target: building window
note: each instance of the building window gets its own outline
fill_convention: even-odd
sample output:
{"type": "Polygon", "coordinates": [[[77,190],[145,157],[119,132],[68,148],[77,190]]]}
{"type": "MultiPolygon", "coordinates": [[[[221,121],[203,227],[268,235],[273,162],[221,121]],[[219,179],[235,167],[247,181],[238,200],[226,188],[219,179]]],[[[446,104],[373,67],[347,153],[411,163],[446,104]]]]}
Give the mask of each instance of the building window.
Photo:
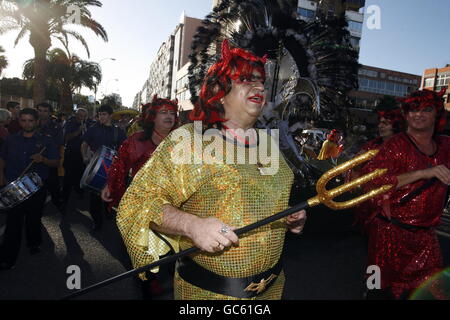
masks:
{"type": "Polygon", "coordinates": [[[354,49],[359,51],[360,45],[360,39],[359,39],[355,37],[351,37],[350,39],[350,43],[351,45],[354,49]]]}
{"type": "Polygon", "coordinates": [[[302,17],[308,19],[313,19],[315,16],[315,11],[303,8],[298,8],[298,14],[302,17]]]}
{"type": "Polygon", "coordinates": [[[367,88],[368,86],[368,79],[360,77],[359,80],[359,86],[362,88],[367,88]]]}
{"type": "Polygon", "coordinates": [[[448,86],[449,82],[450,76],[449,74],[440,74],[439,76],[438,74],[437,82],[436,86],[440,87],[444,86],[448,86]]]}
{"type": "Polygon", "coordinates": [[[360,69],[359,72],[360,75],[363,75],[371,77],[378,77],[378,72],[371,70],[364,69],[360,69]]]}
{"type": "Polygon", "coordinates": [[[434,87],[434,78],[427,78],[426,80],[425,78],[425,83],[424,87],[434,87]]]}
{"type": "Polygon", "coordinates": [[[363,24],[360,22],[358,22],[350,20],[349,19],[348,23],[350,31],[359,32],[357,33],[362,33],[363,24]]]}

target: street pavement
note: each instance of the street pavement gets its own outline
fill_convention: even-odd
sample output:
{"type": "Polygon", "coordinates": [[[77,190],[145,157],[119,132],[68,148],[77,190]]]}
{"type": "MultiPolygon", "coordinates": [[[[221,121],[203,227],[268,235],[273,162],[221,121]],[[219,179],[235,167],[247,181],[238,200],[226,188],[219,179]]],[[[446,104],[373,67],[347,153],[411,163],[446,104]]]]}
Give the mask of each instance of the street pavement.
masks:
{"type": "MultiPolygon", "coordinates": [[[[91,231],[92,221],[88,213],[87,194],[84,199],[79,199],[77,195],[73,195],[66,216],[62,216],[50,202],[46,206],[43,222],[44,239],[41,253],[31,256],[24,245],[14,270],[0,271],[0,300],[59,299],[72,292],[67,287],[68,267],[74,265],[79,266],[81,271],[81,286],[85,287],[119,274],[131,268],[130,262],[121,238],[113,219],[105,219],[103,228],[99,231],[91,231]]],[[[356,300],[363,299],[365,284],[366,239],[352,225],[353,217],[350,211],[333,212],[323,207],[308,209],[308,220],[303,234],[298,236],[287,234],[284,257],[286,280],[284,299],[356,300]]],[[[101,300],[131,300],[142,299],[139,280],[135,278],[127,278],[76,299],[101,300]]],[[[158,275],[160,283],[164,286],[166,292],[157,299],[168,300],[173,298],[169,268],[162,268],[162,272],[158,275]]],[[[450,237],[440,236],[446,267],[450,266],[450,237]]]]}

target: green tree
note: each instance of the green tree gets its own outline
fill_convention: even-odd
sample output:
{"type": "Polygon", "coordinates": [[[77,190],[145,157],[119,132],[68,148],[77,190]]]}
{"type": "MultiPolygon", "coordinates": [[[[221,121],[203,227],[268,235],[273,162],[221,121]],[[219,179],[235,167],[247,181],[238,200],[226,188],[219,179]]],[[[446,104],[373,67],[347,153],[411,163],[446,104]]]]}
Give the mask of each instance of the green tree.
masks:
{"type": "Polygon", "coordinates": [[[93,31],[96,35],[101,37],[104,41],[108,40],[107,34],[103,26],[93,19],[91,13],[88,8],[92,6],[97,7],[102,7],[102,2],[95,0],[2,0],[0,3],[0,34],[15,30],[20,30],[14,44],[16,44],[27,35],[29,34],[29,42],[34,50],[35,70],[34,68],[35,79],[33,89],[33,98],[36,104],[46,100],[47,56],[47,52],[52,44],[52,38],[67,44],[70,36],[81,42],[90,57],[89,49],[83,36],[74,30],[67,28],[70,26],[80,25],[93,31]]]}
{"type": "Polygon", "coordinates": [[[0,76],[2,72],[8,65],[8,62],[5,55],[2,54],[5,52],[5,51],[1,45],[0,48],[0,76]]]}
{"type": "Polygon", "coordinates": [[[114,111],[120,110],[122,107],[121,101],[120,100],[118,96],[114,94],[110,94],[106,96],[101,100],[103,106],[104,105],[108,105],[112,107],[114,111]]]}
{"type": "MultiPolygon", "coordinates": [[[[81,59],[75,55],[66,54],[63,50],[56,48],[48,52],[47,57],[47,87],[54,86],[60,90],[60,106],[61,110],[67,113],[71,113],[73,108],[73,94],[78,90],[84,87],[94,90],[101,81],[102,75],[100,67],[98,63],[86,61],[81,59]]],[[[23,76],[27,79],[35,79],[35,74],[36,62],[34,58],[25,62],[23,76]]]]}

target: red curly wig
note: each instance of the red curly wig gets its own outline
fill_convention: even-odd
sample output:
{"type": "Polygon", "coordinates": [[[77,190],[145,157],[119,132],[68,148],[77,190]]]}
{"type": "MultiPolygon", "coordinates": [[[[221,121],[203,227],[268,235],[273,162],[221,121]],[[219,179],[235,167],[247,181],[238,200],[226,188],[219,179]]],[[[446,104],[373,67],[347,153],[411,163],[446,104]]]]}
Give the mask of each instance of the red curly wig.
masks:
{"type": "Polygon", "coordinates": [[[152,101],[153,102],[142,105],[141,122],[143,126],[147,123],[154,122],[158,111],[165,106],[169,110],[176,112],[175,123],[178,123],[178,117],[179,115],[178,110],[179,108],[177,99],[173,100],[166,99],[160,98],[155,94],[152,101]]]}
{"type": "Polygon", "coordinates": [[[446,88],[444,88],[439,92],[437,92],[425,89],[416,91],[412,93],[406,98],[398,99],[401,103],[401,107],[404,113],[405,114],[413,110],[422,110],[430,106],[434,107],[436,114],[435,128],[435,132],[440,132],[445,129],[446,121],[446,114],[443,97],[446,91],[446,88]]]}
{"type": "Polygon", "coordinates": [[[251,79],[253,71],[256,70],[260,73],[263,81],[265,80],[265,73],[264,66],[266,62],[266,56],[262,57],[257,57],[250,52],[239,48],[230,49],[229,43],[226,38],[222,43],[221,57],[218,62],[211,66],[206,75],[199,94],[199,101],[195,106],[189,117],[191,121],[202,121],[211,124],[218,122],[222,122],[227,121],[221,117],[224,113],[224,109],[220,100],[230,92],[232,87],[231,81],[242,81],[246,79],[251,79]]]}

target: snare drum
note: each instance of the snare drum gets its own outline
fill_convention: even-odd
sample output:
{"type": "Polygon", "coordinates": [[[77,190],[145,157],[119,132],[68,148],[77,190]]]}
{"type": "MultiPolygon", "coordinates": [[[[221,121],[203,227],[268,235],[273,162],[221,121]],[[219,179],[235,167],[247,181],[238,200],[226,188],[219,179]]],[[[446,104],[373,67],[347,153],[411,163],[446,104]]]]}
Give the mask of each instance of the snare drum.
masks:
{"type": "Polygon", "coordinates": [[[113,161],[114,156],[116,155],[116,151],[112,149],[105,146],[101,146],[96,152],[86,168],[80,182],[80,187],[89,189],[89,190],[100,194],[102,190],[106,184],[107,180],[108,171],[113,161]]]}
{"type": "Polygon", "coordinates": [[[5,186],[0,190],[0,209],[10,209],[16,206],[29,198],[39,190],[43,185],[42,180],[38,174],[33,172],[31,172],[26,174],[5,186]]]}

